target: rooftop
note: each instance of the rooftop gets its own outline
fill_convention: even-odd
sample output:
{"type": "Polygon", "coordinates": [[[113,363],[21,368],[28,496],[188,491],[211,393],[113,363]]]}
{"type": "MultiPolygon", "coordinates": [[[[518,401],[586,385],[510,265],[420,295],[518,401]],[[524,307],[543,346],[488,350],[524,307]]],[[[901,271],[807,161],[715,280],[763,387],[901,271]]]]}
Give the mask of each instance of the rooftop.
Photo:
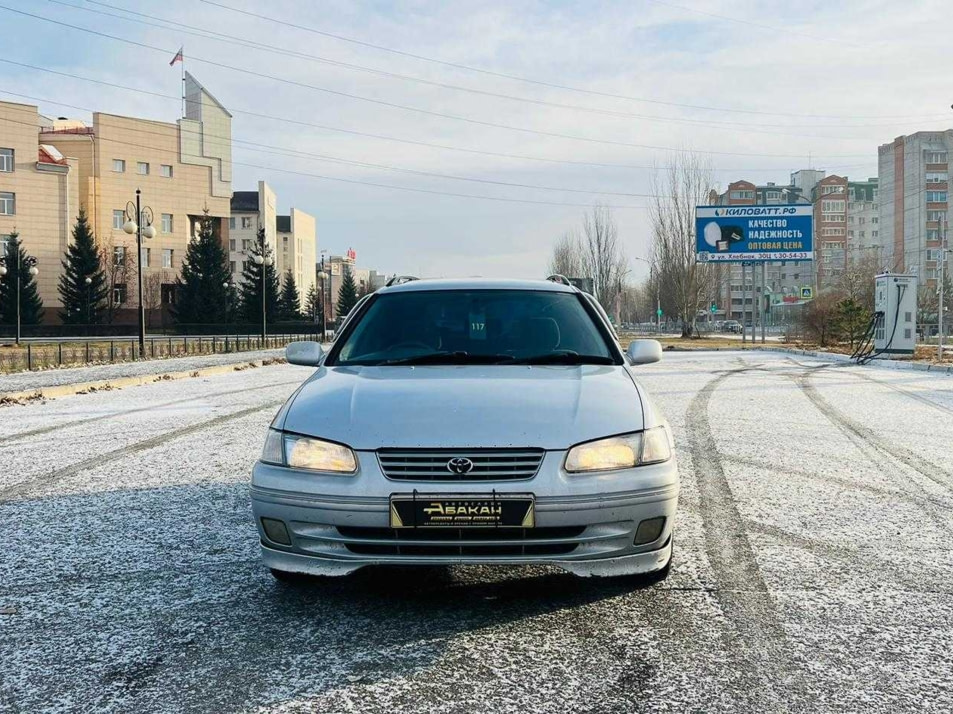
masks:
{"type": "Polygon", "coordinates": [[[230,208],[232,212],[259,212],[259,195],[258,191],[235,191],[232,195],[230,208]]]}

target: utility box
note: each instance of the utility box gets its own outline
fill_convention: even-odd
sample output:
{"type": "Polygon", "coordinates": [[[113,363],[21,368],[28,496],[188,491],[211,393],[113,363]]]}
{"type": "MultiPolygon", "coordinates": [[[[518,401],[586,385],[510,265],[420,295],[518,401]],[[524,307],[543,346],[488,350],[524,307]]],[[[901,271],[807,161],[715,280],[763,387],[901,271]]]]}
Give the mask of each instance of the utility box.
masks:
{"type": "Polygon", "coordinates": [[[875,276],[875,309],[878,319],[874,332],[874,356],[892,359],[913,355],[916,342],[917,286],[917,277],[913,275],[888,273],[875,276]]]}

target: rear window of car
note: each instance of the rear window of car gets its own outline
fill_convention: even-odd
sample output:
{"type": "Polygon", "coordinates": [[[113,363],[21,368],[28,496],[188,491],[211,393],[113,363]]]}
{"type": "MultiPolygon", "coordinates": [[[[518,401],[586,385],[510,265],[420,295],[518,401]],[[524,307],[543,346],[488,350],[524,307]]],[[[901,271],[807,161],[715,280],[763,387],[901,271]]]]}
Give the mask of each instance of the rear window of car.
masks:
{"type": "Polygon", "coordinates": [[[566,351],[612,359],[616,357],[592,316],[576,293],[522,290],[483,290],[412,291],[378,294],[340,344],[332,364],[378,364],[434,353],[465,354],[477,359],[496,355],[520,358],[566,351]]]}

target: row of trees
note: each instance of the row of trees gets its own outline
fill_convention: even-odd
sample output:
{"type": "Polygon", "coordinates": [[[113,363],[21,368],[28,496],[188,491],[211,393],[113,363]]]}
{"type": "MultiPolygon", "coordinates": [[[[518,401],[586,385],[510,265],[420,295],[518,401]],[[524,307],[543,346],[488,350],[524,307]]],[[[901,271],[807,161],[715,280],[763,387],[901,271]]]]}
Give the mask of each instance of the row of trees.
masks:
{"type": "MultiPolygon", "coordinates": [[[[322,312],[322,297],[313,285],[309,291],[303,311],[298,287],[290,269],[279,281],[270,246],[265,243],[263,228],[250,260],[245,262],[240,287],[232,283],[226,251],[215,231],[213,220],[206,209],[197,238],[189,243],[179,276],[175,278],[175,304],[169,309],[177,323],[222,323],[230,321],[260,322],[263,306],[268,321],[316,321],[322,312]]],[[[72,240],[63,258],[58,290],[62,306],[58,316],[64,324],[96,324],[111,323],[121,305],[113,299],[112,286],[127,284],[136,278],[136,265],[127,250],[97,243],[85,212],[81,208],[72,232],[72,240]]],[[[6,249],[7,274],[0,278],[0,324],[13,324],[16,320],[17,270],[19,266],[20,324],[39,324],[43,318],[43,304],[38,292],[35,278],[27,269],[29,257],[16,234],[9,236],[6,249]]],[[[163,276],[153,272],[146,281],[143,302],[147,309],[159,307],[163,276]]],[[[342,294],[351,306],[357,300],[353,277],[347,269],[342,294]]]]}

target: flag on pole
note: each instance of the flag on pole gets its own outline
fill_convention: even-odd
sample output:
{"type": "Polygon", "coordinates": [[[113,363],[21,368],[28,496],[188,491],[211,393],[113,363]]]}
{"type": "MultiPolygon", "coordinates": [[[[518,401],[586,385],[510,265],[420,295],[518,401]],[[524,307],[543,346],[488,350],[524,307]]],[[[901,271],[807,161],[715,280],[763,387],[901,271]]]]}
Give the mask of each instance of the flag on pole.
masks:
{"type": "Polygon", "coordinates": [[[176,62],[184,62],[184,53],[183,55],[184,46],[182,46],[170,62],[169,65],[173,67],[176,62]]]}

